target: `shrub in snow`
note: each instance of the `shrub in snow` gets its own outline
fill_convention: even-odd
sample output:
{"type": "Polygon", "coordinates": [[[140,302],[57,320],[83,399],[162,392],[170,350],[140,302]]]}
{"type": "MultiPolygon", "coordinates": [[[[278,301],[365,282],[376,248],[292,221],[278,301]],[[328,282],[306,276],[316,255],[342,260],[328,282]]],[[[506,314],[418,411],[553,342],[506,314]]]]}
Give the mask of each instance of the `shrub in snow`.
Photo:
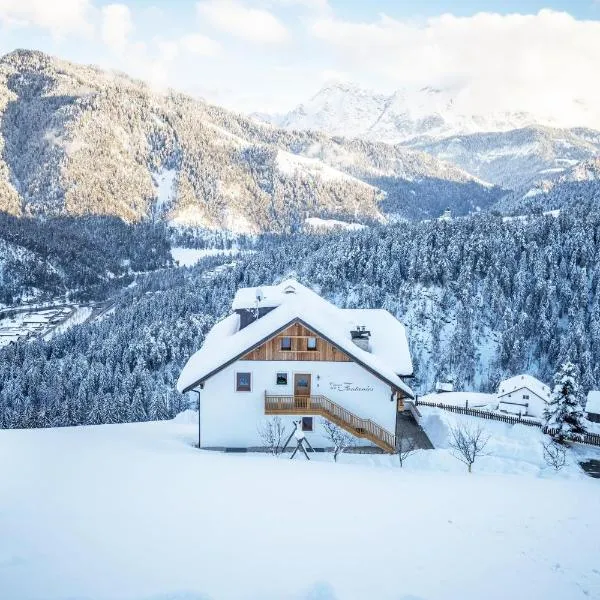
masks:
{"type": "Polygon", "coordinates": [[[450,439],[449,443],[453,456],[468,466],[468,473],[472,473],[472,466],[478,457],[484,454],[484,450],[489,440],[489,437],[480,426],[473,427],[462,424],[450,428],[450,439]]]}
{"type": "Polygon", "coordinates": [[[404,430],[400,428],[400,429],[396,437],[397,453],[400,465],[400,467],[403,467],[404,461],[417,450],[415,442],[413,438],[408,436],[404,430]]]}
{"type": "Polygon", "coordinates": [[[353,436],[338,426],[323,418],[322,423],[322,429],[323,427],[325,437],[331,442],[333,449],[333,458],[336,463],[338,456],[342,453],[352,444],[353,436]]]}
{"type": "Polygon", "coordinates": [[[275,456],[277,456],[284,450],[283,445],[286,434],[286,428],[281,418],[277,416],[266,420],[260,424],[257,429],[260,437],[265,447],[275,456]]]}
{"type": "Polygon", "coordinates": [[[554,376],[554,386],[552,395],[544,411],[544,423],[546,428],[552,430],[552,436],[555,441],[562,444],[578,434],[585,432],[584,419],[584,412],[582,406],[582,396],[577,377],[576,368],[571,361],[563,364],[554,376]]]}
{"type": "Polygon", "coordinates": [[[566,463],[566,448],[553,440],[543,444],[543,456],[546,463],[557,471],[559,471],[566,463]]]}

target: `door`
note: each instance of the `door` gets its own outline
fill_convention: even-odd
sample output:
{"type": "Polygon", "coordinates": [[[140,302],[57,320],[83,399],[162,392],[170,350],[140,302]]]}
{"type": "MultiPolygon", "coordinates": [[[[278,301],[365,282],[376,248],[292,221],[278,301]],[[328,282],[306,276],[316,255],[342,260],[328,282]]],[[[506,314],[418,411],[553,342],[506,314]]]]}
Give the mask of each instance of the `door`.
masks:
{"type": "Polygon", "coordinates": [[[294,376],[294,401],[296,409],[305,409],[309,406],[311,391],[311,374],[295,374],[294,376]]]}

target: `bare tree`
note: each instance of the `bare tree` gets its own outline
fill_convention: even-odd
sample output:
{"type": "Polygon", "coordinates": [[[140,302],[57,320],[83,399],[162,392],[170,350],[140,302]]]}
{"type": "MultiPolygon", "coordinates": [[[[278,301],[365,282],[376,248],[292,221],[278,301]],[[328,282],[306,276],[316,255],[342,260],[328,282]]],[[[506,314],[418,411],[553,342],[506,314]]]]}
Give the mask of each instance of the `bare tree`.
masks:
{"type": "Polygon", "coordinates": [[[413,438],[408,436],[404,429],[400,428],[397,434],[396,439],[396,451],[399,459],[400,467],[403,467],[405,460],[417,450],[417,446],[413,438]]]}
{"type": "Polygon", "coordinates": [[[475,426],[471,427],[461,424],[450,429],[450,439],[449,443],[453,456],[468,466],[468,473],[472,473],[472,467],[478,456],[484,455],[484,450],[489,440],[489,436],[485,432],[480,426],[475,426]]]}
{"type": "Polygon", "coordinates": [[[270,419],[267,419],[260,424],[257,429],[260,437],[264,445],[274,456],[278,456],[284,449],[282,446],[286,435],[286,427],[282,420],[278,415],[270,419]]]}
{"type": "Polygon", "coordinates": [[[546,443],[542,443],[543,449],[543,456],[546,463],[557,471],[559,471],[566,463],[566,447],[557,443],[554,439],[546,443]]]}
{"type": "Polygon", "coordinates": [[[337,462],[338,456],[346,450],[351,444],[354,438],[353,436],[338,426],[325,419],[322,420],[322,425],[325,437],[330,441],[333,447],[333,453],[334,461],[337,462]]]}

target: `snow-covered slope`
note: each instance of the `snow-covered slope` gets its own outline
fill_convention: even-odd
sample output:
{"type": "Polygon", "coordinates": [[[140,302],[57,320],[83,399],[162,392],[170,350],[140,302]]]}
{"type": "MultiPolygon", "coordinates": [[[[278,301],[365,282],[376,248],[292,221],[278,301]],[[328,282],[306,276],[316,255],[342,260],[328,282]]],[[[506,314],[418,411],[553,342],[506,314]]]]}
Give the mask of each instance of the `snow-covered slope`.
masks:
{"type": "MultiPolygon", "coordinates": [[[[515,189],[532,184],[542,179],[553,178],[578,162],[595,157],[600,151],[600,132],[583,128],[560,128],[562,116],[552,117],[520,112],[495,113],[482,111],[474,114],[467,90],[459,91],[426,87],[419,90],[399,90],[387,97],[351,84],[333,83],[324,87],[312,98],[289,113],[271,117],[271,122],[288,129],[323,131],[331,135],[356,137],[375,142],[399,143],[405,146],[420,150],[453,164],[480,179],[505,188],[515,189]]],[[[256,119],[265,119],[264,115],[256,115],[256,119]]]]}
{"type": "MultiPolygon", "coordinates": [[[[284,115],[276,116],[270,121],[283,128],[324,131],[332,135],[340,135],[348,137],[363,137],[367,135],[376,117],[384,112],[388,100],[384,95],[376,94],[352,84],[333,83],[324,87],[307,102],[300,105],[290,112],[284,115]]],[[[262,115],[256,115],[259,119],[262,115]]],[[[396,140],[384,140],[393,142],[396,140]]]]}
{"type": "Polygon", "coordinates": [[[560,129],[537,126],[533,126],[511,131],[457,136],[434,141],[422,141],[413,146],[444,160],[448,161],[489,182],[511,189],[517,189],[546,180],[550,181],[555,180],[579,162],[592,159],[600,155],[600,132],[587,129],[560,129]]]}
{"type": "MultiPolygon", "coordinates": [[[[125,76],[63,61],[38,52],[18,50],[0,58],[0,209],[14,214],[53,215],[110,214],[132,222],[151,216],[184,224],[249,233],[272,231],[285,232],[300,228],[307,216],[368,223],[385,220],[381,202],[389,191],[389,180],[410,182],[420,208],[435,217],[439,211],[428,188],[421,190],[420,180],[444,181],[468,203],[476,187],[483,197],[487,190],[475,178],[424,153],[381,143],[355,142],[316,132],[293,132],[257,122],[249,118],[175,92],[158,93],[144,83],[125,76]]],[[[394,211],[410,218],[412,207],[396,206],[394,211]]],[[[484,197],[477,204],[490,203],[484,197]]]]}
{"type": "MultiPolygon", "coordinates": [[[[481,132],[506,131],[536,124],[556,126],[561,122],[560,115],[555,117],[521,112],[490,112],[486,107],[474,112],[474,104],[468,89],[443,89],[428,87],[417,89],[400,89],[389,95],[380,94],[351,83],[331,82],[326,85],[312,98],[284,115],[274,115],[269,120],[276,125],[290,129],[319,130],[334,135],[354,136],[391,143],[405,143],[422,137],[437,138],[481,132]]],[[[257,119],[269,118],[262,114],[255,114],[257,119]]]]}
{"type": "Polygon", "coordinates": [[[557,475],[541,465],[540,431],[497,423],[483,423],[490,434],[489,455],[476,462],[472,476],[445,448],[450,415],[424,410],[426,426],[441,448],[412,455],[401,470],[396,456],[343,455],[336,465],[328,454],[315,455],[310,462],[262,455],[232,455],[198,451],[193,447],[197,426],[188,413],[174,422],[165,422],[35,430],[0,430],[0,461],[3,467],[0,489],[0,597],[12,600],[90,598],[101,600],[237,600],[253,598],[268,600],[363,600],[374,596],[380,600],[473,600],[597,598],[600,594],[598,483],[583,476],[570,455],[567,469],[557,475]]]}

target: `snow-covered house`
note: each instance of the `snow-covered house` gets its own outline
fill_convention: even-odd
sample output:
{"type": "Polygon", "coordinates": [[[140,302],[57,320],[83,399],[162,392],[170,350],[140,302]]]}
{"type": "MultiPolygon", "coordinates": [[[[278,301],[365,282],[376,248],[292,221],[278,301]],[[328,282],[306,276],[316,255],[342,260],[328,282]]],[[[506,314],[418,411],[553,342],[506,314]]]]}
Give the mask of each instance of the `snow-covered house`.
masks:
{"type": "Polygon", "coordinates": [[[413,393],[402,377],[412,377],[413,369],[404,326],[387,311],[379,309],[339,309],[292,278],[275,286],[239,289],[234,299],[231,314],[216,324],[207,335],[202,348],[191,357],[180,374],[177,387],[180,392],[198,392],[200,405],[199,444],[201,448],[223,449],[238,448],[258,448],[264,446],[259,430],[271,415],[280,416],[291,433],[293,421],[298,422],[314,447],[328,447],[318,422],[323,417],[352,433],[361,445],[374,445],[390,452],[394,450],[397,413],[405,407],[404,400],[413,398],[413,393]]]}
{"type": "Polygon", "coordinates": [[[498,409],[510,413],[538,417],[542,417],[544,409],[550,397],[550,388],[534,377],[529,375],[524,374],[512,377],[501,382],[498,389],[497,396],[499,402],[498,409]]]}
{"type": "Polygon", "coordinates": [[[439,218],[438,216],[438,221],[450,221],[452,220],[452,216],[451,209],[448,207],[442,214],[439,218]]]}
{"type": "Polygon", "coordinates": [[[588,420],[595,422],[600,422],[600,391],[594,391],[589,391],[587,396],[586,403],[585,411],[586,411],[588,420]]]}
{"type": "Polygon", "coordinates": [[[449,393],[454,392],[454,386],[453,382],[449,381],[437,381],[435,385],[435,389],[436,393],[440,394],[441,393],[449,393]]]}

